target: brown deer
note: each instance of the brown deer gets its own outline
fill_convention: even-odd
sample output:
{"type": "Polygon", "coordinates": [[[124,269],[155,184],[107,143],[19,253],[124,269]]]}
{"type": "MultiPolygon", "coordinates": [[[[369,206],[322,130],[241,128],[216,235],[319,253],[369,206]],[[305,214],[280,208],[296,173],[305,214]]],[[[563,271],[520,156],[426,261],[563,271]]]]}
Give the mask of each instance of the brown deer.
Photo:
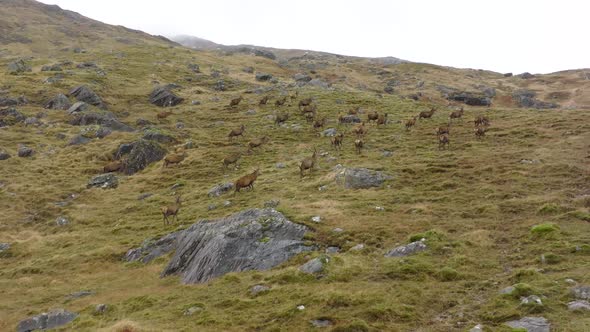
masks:
{"type": "Polygon", "coordinates": [[[317,105],[313,104],[311,104],[303,107],[303,109],[300,108],[300,111],[303,113],[313,113],[315,114],[317,110],[317,105]]]}
{"type": "Polygon", "coordinates": [[[443,134],[438,136],[439,142],[439,150],[444,149],[446,145],[447,148],[451,147],[450,146],[450,142],[448,134],[443,134]]]}
{"type": "Polygon", "coordinates": [[[357,115],[360,111],[360,107],[355,107],[357,108],[353,108],[349,109],[348,114],[351,115],[357,115]]]}
{"type": "Polygon", "coordinates": [[[241,95],[240,97],[232,99],[230,102],[229,106],[232,107],[236,106],[242,101],[243,97],[241,95]]]}
{"type": "Polygon", "coordinates": [[[372,121],[377,121],[379,117],[379,115],[377,111],[372,111],[367,114],[367,122],[370,123],[372,121]]]}
{"type": "Polygon", "coordinates": [[[245,130],[245,126],[242,124],[239,128],[233,129],[232,129],[228,135],[228,137],[230,141],[233,140],[234,137],[239,137],[237,136],[243,137],[243,134],[245,130]]]}
{"type": "Polygon", "coordinates": [[[475,135],[477,139],[481,139],[485,136],[486,130],[486,129],[487,128],[478,126],[479,127],[474,128],[475,135]]]}
{"type": "Polygon", "coordinates": [[[309,172],[310,176],[312,172],[315,165],[317,161],[317,151],[314,147],[314,151],[311,157],[307,157],[303,159],[300,165],[300,177],[303,178],[304,176],[304,172],[305,170],[309,170],[309,172]]]}
{"type": "Polygon", "coordinates": [[[377,123],[378,127],[380,125],[386,125],[387,123],[388,114],[384,113],[385,114],[381,114],[378,116],[377,123]]]}
{"type": "Polygon", "coordinates": [[[173,114],[173,112],[171,111],[161,111],[163,112],[159,112],[156,116],[158,120],[162,120],[167,118],[169,116],[173,114]]]}
{"type": "Polygon", "coordinates": [[[115,160],[117,161],[113,161],[104,166],[103,169],[104,173],[114,172],[118,171],[122,169],[124,164],[123,163],[121,160],[115,160]]]}
{"type": "Polygon", "coordinates": [[[286,103],[287,99],[287,96],[284,96],[284,97],[275,101],[275,106],[282,106],[286,103]]]}
{"type": "Polygon", "coordinates": [[[325,116],[320,119],[316,119],[313,123],[313,128],[316,129],[323,128],[325,125],[327,121],[327,118],[325,116]]]}
{"type": "Polygon", "coordinates": [[[235,183],[235,192],[239,192],[241,188],[250,188],[251,190],[255,189],[253,185],[259,175],[260,175],[259,168],[257,168],[253,173],[245,175],[238,179],[235,183]]]}
{"type": "Polygon", "coordinates": [[[248,144],[248,151],[251,152],[252,152],[254,148],[259,147],[269,141],[269,137],[268,136],[264,136],[264,137],[251,140],[248,144]]]}
{"type": "Polygon", "coordinates": [[[405,126],[406,130],[408,130],[416,124],[417,117],[416,116],[411,119],[406,121],[405,126]]]}
{"type": "Polygon", "coordinates": [[[289,116],[289,114],[287,113],[279,113],[281,114],[277,114],[275,118],[275,123],[278,127],[279,126],[288,120],[289,116]]]}
{"type": "Polygon", "coordinates": [[[489,126],[490,124],[489,118],[488,120],[487,117],[483,116],[484,115],[479,115],[479,116],[475,118],[474,123],[476,127],[481,126],[489,126]]]}
{"type": "Polygon", "coordinates": [[[439,126],[436,132],[437,135],[450,134],[450,122],[449,124],[441,126],[439,126]]]}
{"type": "Polygon", "coordinates": [[[298,108],[301,109],[303,107],[311,105],[313,101],[312,98],[308,98],[300,100],[299,105],[298,103],[298,108]]]}
{"type": "Polygon", "coordinates": [[[463,113],[464,115],[464,110],[462,106],[460,109],[460,110],[453,111],[449,116],[449,121],[451,121],[455,119],[462,119],[463,113]]]}
{"type": "Polygon", "coordinates": [[[270,98],[269,96],[264,96],[264,97],[260,99],[259,104],[260,106],[265,105],[266,105],[270,98]]]}
{"type": "Polygon", "coordinates": [[[309,112],[311,113],[303,113],[305,114],[304,116],[306,120],[307,123],[312,123],[314,120],[316,115],[317,114],[309,112]]]}
{"type": "Polygon", "coordinates": [[[423,111],[419,113],[419,119],[427,119],[431,118],[436,111],[436,108],[431,108],[431,110],[429,111],[423,111]]]}
{"type": "Polygon", "coordinates": [[[368,131],[368,128],[365,127],[365,123],[363,122],[361,122],[361,124],[356,126],[352,131],[358,137],[362,137],[366,135],[368,131]]]}
{"type": "Polygon", "coordinates": [[[364,141],[361,139],[357,139],[354,141],[355,149],[357,154],[361,154],[362,153],[362,149],[364,145],[364,141]]]}
{"type": "Polygon", "coordinates": [[[241,154],[240,153],[236,153],[228,156],[222,159],[222,162],[224,166],[224,168],[227,168],[229,165],[234,164],[237,166],[237,163],[240,158],[241,158],[241,154]]]}
{"type": "Polygon", "coordinates": [[[181,206],[182,201],[181,200],[181,196],[177,196],[174,204],[160,208],[163,215],[163,221],[166,226],[170,223],[168,217],[172,216],[172,221],[176,220],[177,222],[178,220],[177,216],[181,206]]]}
{"type": "Polygon", "coordinates": [[[335,150],[340,150],[343,142],[344,134],[342,133],[336,135],[331,138],[331,144],[335,150]]]}
{"type": "Polygon", "coordinates": [[[183,161],[185,158],[187,154],[183,151],[182,153],[173,153],[166,156],[165,156],[163,164],[163,167],[167,167],[171,164],[177,164],[183,161]]]}

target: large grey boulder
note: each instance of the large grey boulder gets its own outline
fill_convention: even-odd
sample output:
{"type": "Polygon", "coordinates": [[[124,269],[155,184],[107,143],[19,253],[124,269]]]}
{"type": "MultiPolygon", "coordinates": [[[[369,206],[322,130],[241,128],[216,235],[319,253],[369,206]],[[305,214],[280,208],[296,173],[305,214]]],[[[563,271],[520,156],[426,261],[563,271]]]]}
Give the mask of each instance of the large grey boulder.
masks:
{"type": "Polygon", "coordinates": [[[145,169],[150,164],[162,160],[166,154],[168,152],[156,142],[143,139],[137,141],[120,145],[115,154],[115,159],[120,159],[124,157],[126,159],[124,164],[123,171],[125,174],[130,175],[145,169]]]}
{"type": "Polygon", "coordinates": [[[12,156],[9,153],[3,150],[0,150],[0,160],[6,160],[10,158],[12,156]]]}
{"type": "Polygon", "coordinates": [[[378,171],[371,170],[364,168],[342,168],[337,171],[335,179],[338,184],[343,186],[348,189],[365,189],[375,187],[381,187],[385,181],[391,179],[392,177],[378,171]]]}
{"type": "Polygon", "coordinates": [[[63,94],[58,94],[52,99],[44,106],[45,109],[62,110],[67,110],[72,106],[68,97],[63,94]]]}
{"type": "Polygon", "coordinates": [[[529,332],[550,332],[550,323],[545,318],[541,317],[523,317],[525,318],[504,323],[512,328],[522,328],[529,332]]]}
{"type": "Polygon", "coordinates": [[[174,144],[178,143],[178,140],[173,136],[172,135],[160,130],[156,128],[146,128],[144,131],[143,139],[156,141],[157,142],[165,144],[174,144]]]}
{"type": "Polygon", "coordinates": [[[76,97],[77,100],[104,109],[106,109],[106,105],[100,97],[96,93],[86,86],[82,85],[75,88],[70,91],[69,95],[76,97]]]}
{"type": "Polygon", "coordinates": [[[104,189],[115,188],[118,186],[118,180],[117,176],[111,173],[105,173],[107,174],[102,174],[95,176],[88,182],[87,187],[87,188],[96,187],[104,189]]]}
{"type": "Polygon", "coordinates": [[[410,255],[427,249],[427,245],[425,243],[425,239],[421,239],[423,240],[413,242],[407,245],[397,247],[387,252],[384,256],[387,257],[401,257],[410,255]]]}
{"type": "Polygon", "coordinates": [[[293,78],[296,82],[301,83],[306,83],[312,80],[312,77],[304,73],[298,73],[294,75],[293,74],[293,78]]]}
{"type": "Polygon", "coordinates": [[[228,192],[234,188],[234,184],[232,183],[225,183],[217,185],[209,190],[208,195],[210,197],[218,197],[228,192]]]}
{"type": "Polygon", "coordinates": [[[268,81],[272,79],[274,77],[270,74],[266,73],[256,73],[255,78],[258,81],[268,81]]]}
{"type": "Polygon", "coordinates": [[[17,151],[17,155],[20,157],[29,157],[33,155],[34,151],[33,149],[22,144],[19,144],[17,151]]]}
{"type": "Polygon", "coordinates": [[[303,236],[307,230],[305,226],[293,223],[279,212],[273,209],[250,209],[216,220],[204,220],[196,223],[179,234],[175,243],[176,251],[171,261],[162,273],[162,276],[180,274],[184,283],[201,283],[230,272],[253,270],[267,270],[280,264],[295,255],[313,249],[303,243],[303,236]]]}
{"type": "Polygon", "coordinates": [[[574,298],[584,300],[590,300],[590,286],[586,285],[580,285],[582,286],[573,287],[571,291],[574,298]]]}
{"type": "Polygon", "coordinates": [[[9,109],[4,109],[0,110],[0,127],[2,127],[14,125],[18,123],[24,122],[26,118],[25,116],[14,108],[7,108],[9,109]]]}
{"type": "Polygon", "coordinates": [[[327,256],[322,256],[313,259],[307,262],[300,267],[299,270],[304,273],[309,274],[316,274],[322,272],[329,261],[329,257],[327,256]]]}
{"type": "Polygon", "coordinates": [[[154,259],[166,254],[172,251],[176,248],[176,240],[178,236],[181,232],[175,232],[167,235],[159,239],[155,240],[145,240],[141,247],[129,250],[124,257],[124,260],[129,262],[140,261],[143,263],[148,263],[154,259]]]}
{"type": "Polygon", "coordinates": [[[31,317],[19,322],[17,329],[18,332],[27,332],[37,330],[44,330],[57,328],[66,324],[74,320],[79,315],[76,313],[70,312],[63,309],[54,309],[52,311],[31,317]]]}
{"type": "Polygon", "coordinates": [[[111,112],[103,111],[96,112],[92,111],[84,111],[75,114],[69,123],[72,125],[82,126],[93,125],[101,125],[105,127],[111,128],[112,130],[129,132],[134,130],[132,127],[119,121],[111,112]]]}
{"type": "Polygon", "coordinates": [[[523,89],[514,92],[512,96],[513,100],[521,107],[533,108],[540,109],[547,109],[556,108],[559,106],[554,103],[546,102],[536,99],[536,94],[534,91],[523,89]]]}
{"type": "Polygon", "coordinates": [[[571,311],[590,311],[590,304],[588,301],[582,300],[575,300],[577,301],[572,301],[568,303],[568,309],[571,311]]]}
{"type": "Polygon", "coordinates": [[[157,87],[150,93],[149,98],[150,103],[162,107],[168,107],[175,106],[181,103],[184,99],[174,94],[171,90],[172,86],[168,85],[162,86],[157,87]]]}

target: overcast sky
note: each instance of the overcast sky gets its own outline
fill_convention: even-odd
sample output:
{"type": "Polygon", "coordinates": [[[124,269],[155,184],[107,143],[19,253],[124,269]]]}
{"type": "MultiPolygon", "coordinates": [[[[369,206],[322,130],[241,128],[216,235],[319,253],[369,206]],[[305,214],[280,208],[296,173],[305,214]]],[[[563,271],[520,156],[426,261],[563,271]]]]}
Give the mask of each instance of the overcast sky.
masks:
{"type": "Polygon", "coordinates": [[[310,0],[283,1],[275,0],[215,0],[209,1],[157,0],[41,0],[45,3],[57,4],[62,8],[72,10],[99,21],[168,36],[183,34],[196,36],[223,44],[250,44],[270,47],[307,49],[349,55],[377,57],[392,56],[412,61],[466,68],[488,69],[500,72],[519,72],[545,73],[568,69],[590,68],[590,0],[428,0],[352,1],[310,0]]]}

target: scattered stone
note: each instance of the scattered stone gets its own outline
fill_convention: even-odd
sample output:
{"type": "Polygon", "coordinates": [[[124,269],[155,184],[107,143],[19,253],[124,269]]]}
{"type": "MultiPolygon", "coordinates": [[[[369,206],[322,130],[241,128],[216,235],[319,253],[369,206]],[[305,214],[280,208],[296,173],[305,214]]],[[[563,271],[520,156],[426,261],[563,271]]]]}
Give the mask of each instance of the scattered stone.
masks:
{"type": "Polygon", "coordinates": [[[111,134],[112,132],[112,130],[108,127],[101,126],[96,130],[95,135],[97,138],[101,139],[111,134]]]}
{"type": "Polygon", "coordinates": [[[383,157],[391,157],[393,156],[393,152],[389,151],[385,150],[387,151],[383,151],[382,154],[383,157]]]}
{"type": "Polygon", "coordinates": [[[14,125],[20,122],[24,122],[26,118],[25,116],[14,108],[7,108],[9,109],[4,109],[0,110],[0,127],[2,127],[14,125]]]}
{"type": "Polygon", "coordinates": [[[20,143],[17,152],[19,157],[28,157],[32,156],[33,152],[34,152],[33,149],[26,146],[20,143]]]}
{"type": "Polygon", "coordinates": [[[307,229],[305,226],[296,224],[288,220],[279,212],[273,209],[250,209],[216,220],[203,220],[180,232],[175,243],[176,252],[167,267],[162,271],[162,276],[174,274],[181,274],[183,283],[201,283],[233,271],[260,270],[267,270],[287,260],[295,255],[313,249],[304,244],[303,236],[307,229]],[[265,241],[261,239],[271,239],[265,241]]]}
{"type": "Polygon", "coordinates": [[[572,288],[571,292],[574,297],[574,298],[584,300],[590,300],[590,286],[583,285],[572,288]]]}
{"type": "Polygon", "coordinates": [[[380,206],[376,206],[375,209],[375,210],[380,211],[385,211],[385,208],[380,206]]]}
{"type": "Polygon", "coordinates": [[[95,308],[95,313],[98,314],[105,314],[109,307],[107,306],[109,305],[104,304],[97,304],[95,308]]]}
{"type": "Polygon", "coordinates": [[[569,284],[576,284],[576,281],[570,278],[566,278],[564,281],[569,284]]]}
{"type": "Polygon", "coordinates": [[[334,128],[328,128],[322,132],[322,136],[327,137],[332,137],[336,135],[337,134],[337,130],[334,128]]]}
{"type": "Polygon", "coordinates": [[[162,160],[166,154],[166,150],[157,143],[156,142],[143,139],[130,143],[120,145],[115,154],[115,159],[119,160],[124,156],[126,156],[126,160],[123,171],[126,175],[131,175],[144,169],[149,165],[155,162],[162,160]]]}
{"type": "Polygon", "coordinates": [[[326,254],[334,254],[340,252],[340,248],[335,246],[330,246],[326,248],[325,251],[326,254]]]}
{"type": "Polygon", "coordinates": [[[51,71],[61,71],[63,70],[61,66],[62,65],[56,64],[52,64],[54,65],[46,65],[42,66],[41,70],[42,72],[51,71]]]}
{"type": "Polygon", "coordinates": [[[142,118],[138,118],[136,121],[136,125],[144,127],[149,126],[154,124],[150,121],[142,118]]]}
{"type": "Polygon", "coordinates": [[[152,104],[162,107],[168,107],[175,106],[183,102],[184,100],[183,98],[179,97],[169,90],[172,88],[169,84],[165,86],[160,86],[155,88],[150,94],[149,99],[152,104]]]}
{"type": "Polygon", "coordinates": [[[404,246],[400,246],[393,249],[386,253],[384,257],[402,257],[417,253],[423,251],[427,249],[427,245],[425,244],[425,240],[424,238],[419,241],[416,241],[404,246]]]}
{"type": "Polygon", "coordinates": [[[312,77],[306,74],[302,73],[298,73],[293,76],[293,78],[294,80],[299,83],[307,83],[312,80],[312,77]]]}
{"type": "Polygon", "coordinates": [[[73,51],[73,52],[78,54],[83,53],[87,53],[87,50],[82,48],[76,47],[78,48],[74,48],[73,51]]]}
{"type": "Polygon", "coordinates": [[[525,72],[519,75],[518,76],[523,79],[530,79],[535,77],[536,76],[528,72],[525,72]]]}
{"type": "Polygon", "coordinates": [[[213,85],[213,89],[216,91],[225,91],[226,89],[225,82],[223,80],[219,80],[213,85]]]}
{"type": "Polygon", "coordinates": [[[232,202],[228,200],[227,200],[223,202],[223,206],[226,207],[227,207],[231,206],[232,202]]]}
{"type": "Polygon", "coordinates": [[[481,324],[477,324],[477,325],[473,327],[473,328],[468,331],[470,332],[483,332],[483,326],[481,324]]]}
{"type": "Polygon", "coordinates": [[[47,313],[43,313],[39,315],[31,317],[20,322],[17,327],[17,332],[26,332],[36,330],[42,330],[53,329],[64,325],[74,320],[78,315],[77,313],[73,313],[62,309],[55,309],[47,313]]]}
{"type": "Polygon", "coordinates": [[[349,251],[359,251],[364,249],[365,247],[365,245],[363,244],[358,244],[354,246],[349,249],[349,251]]]}
{"type": "Polygon", "coordinates": [[[190,316],[194,314],[203,310],[203,308],[198,306],[193,306],[185,310],[183,314],[186,316],[190,316]]]}
{"type": "Polygon", "coordinates": [[[251,109],[247,111],[244,113],[247,115],[255,115],[256,113],[257,112],[253,109],[251,109]]]}
{"type": "Polygon", "coordinates": [[[82,85],[75,88],[70,91],[69,95],[76,97],[77,100],[98,107],[102,109],[106,109],[106,104],[102,100],[96,93],[86,86],[82,85]]]}
{"type": "Polygon", "coordinates": [[[250,291],[252,295],[256,295],[264,292],[268,292],[270,289],[270,287],[263,285],[254,285],[250,290],[250,291]]]}
{"type": "Polygon", "coordinates": [[[521,304],[526,305],[535,305],[542,306],[543,304],[541,298],[536,295],[531,295],[529,296],[520,298],[521,302],[521,304]]]}
{"type": "Polygon", "coordinates": [[[254,74],[254,67],[248,66],[246,68],[245,66],[242,70],[243,72],[252,74],[253,72],[254,74]]]}
{"type": "Polygon", "coordinates": [[[3,150],[0,150],[0,160],[6,160],[10,158],[12,156],[9,153],[3,150]]]}
{"type": "Polygon", "coordinates": [[[347,114],[349,115],[345,115],[338,119],[342,123],[361,123],[361,119],[356,115],[352,114],[353,115],[347,114]]]}
{"type": "Polygon", "coordinates": [[[84,102],[76,102],[69,108],[67,112],[70,114],[72,114],[85,111],[89,109],[90,107],[89,105],[84,102]]]}
{"type": "Polygon", "coordinates": [[[342,228],[334,228],[332,231],[336,233],[340,233],[344,231],[342,228]]]}
{"type": "Polygon", "coordinates": [[[393,177],[383,174],[382,172],[370,170],[365,168],[344,168],[336,172],[335,180],[338,184],[343,186],[348,189],[365,189],[375,187],[381,187],[385,181],[390,179],[393,177]]]}
{"type": "Polygon", "coordinates": [[[197,105],[201,105],[201,102],[197,100],[193,100],[191,103],[191,104],[196,106],[197,105]]]}
{"type": "Polygon", "coordinates": [[[318,78],[315,78],[306,83],[309,85],[325,89],[328,89],[331,85],[331,84],[323,80],[318,78]]]}
{"type": "Polygon", "coordinates": [[[296,308],[301,311],[305,309],[305,306],[303,305],[298,305],[296,308]]]}
{"type": "Polygon", "coordinates": [[[70,224],[70,222],[67,218],[63,216],[60,216],[56,218],[55,222],[57,226],[66,226],[70,224]]]}
{"type": "Polygon", "coordinates": [[[31,66],[26,63],[24,59],[18,59],[8,64],[8,72],[11,74],[17,74],[27,72],[31,72],[32,70],[31,66]]]}
{"type": "Polygon", "coordinates": [[[310,322],[314,327],[321,328],[328,327],[332,325],[333,324],[330,320],[326,319],[313,319],[315,320],[310,320],[310,322]]]}
{"type": "Polygon", "coordinates": [[[62,110],[67,110],[72,106],[68,98],[68,97],[63,94],[58,94],[52,99],[44,106],[45,109],[62,110]]]}
{"type": "Polygon", "coordinates": [[[148,263],[154,259],[166,254],[174,250],[176,246],[175,242],[179,235],[182,231],[171,233],[161,238],[154,241],[150,240],[145,240],[141,247],[129,250],[124,257],[124,260],[128,262],[140,261],[143,263],[148,263]]]}
{"type": "Polygon", "coordinates": [[[279,169],[282,169],[286,167],[286,165],[284,163],[280,162],[278,163],[276,163],[275,167],[279,169]]]}
{"type": "Polygon", "coordinates": [[[92,139],[80,134],[73,136],[68,143],[68,145],[81,145],[89,143],[91,140],[92,139]]]}
{"type": "Polygon", "coordinates": [[[268,81],[272,79],[274,77],[270,74],[264,73],[258,73],[255,75],[255,79],[258,81],[268,81]]]}
{"type": "Polygon", "coordinates": [[[568,309],[571,311],[590,311],[590,304],[588,301],[584,300],[575,300],[577,301],[572,301],[568,303],[568,309]]]}
{"type": "Polygon", "coordinates": [[[70,294],[67,296],[66,297],[67,300],[72,300],[84,297],[89,296],[94,294],[94,292],[87,290],[82,290],[84,291],[80,291],[70,294]]]}
{"type": "Polygon", "coordinates": [[[218,206],[214,204],[210,204],[209,206],[208,204],[208,211],[215,210],[217,207],[218,206]]]}
{"type": "Polygon", "coordinates": [[[302,265],[299,269],[302,272],[308,274],[315,274],[323,271],[325,267],[325,265],[329,262],[330,258],[327,256],[322,256],[313,259],[302,265]]]}
{"type": "Polygon", "coordinates": [[[280,204],[280,200],[276,199],[275,199],[264,202],[264,207],[267,208],[275,208],[280,204]]]}
{"type": "Polygon", "coordinates": [[[218,197],[228,192],[234,188],[234,183],[225,183],[217,185],[209,190],[208,195],[210,197],[218,197]]]}
{"type": "Polygon", "coordinates": [[[0,243],[0,253],[1,253],[10,249],[11,245],[8,243],[0,243]]]}
{"type": "Polygon", "coordinates": [[[514,286],[509,286],[505,288],[504,288],[499,291],[500,294],[505,295],[510,295],[516,290],[514,286]]]}
{"type": "Polygon", "coordinates": [[[143,193],[139,195],[137,199],[139,200],[143,200],[152,196],[154,195],[151,193],[143,193]]]}
{"type": "Polygon", "coordinates": [[[540,161],[536,159],[522,159],[521,158],[520,163],[525,164],[536,164],[540,163],[540,161]]]}
{"type": "Polygon", "coordinates": [[[184,129],[185,127],[185,126],[184,122],[179,121],[179,123],[178,121],[175,125],[176,129],[184,129]]]}
{"type": "Polygon", "coordinates": [[[178,143],[178,140],[173,136],[167,133],[156,128],[146,128],[144,131],[144,135],[141,137],[145,140],[149,140],[154,141],[165,144],[174,144],[178,143]]]}
{"type": "Polygon", "coordinates": [[[523,319],[506,322],[505,324],[513,328],[524,328],[528,332],[550,332],[550,324],[545,318],[541,317],[524,317],[523,319]]]}
{"type": "Polygon", "coordinates": [[[319,187],[318,188],[319,191],[324,191],[328,189],[328,186],[327,185],[323,185],[319,187]]]}
{"type": "Polygon", "coordinates": [[[97,175],[90,180],[87,186],[87,188],[95,187],[100,188],[106,189],[111,188],[116,188],[118,185],[118,177],[111,173],[107,173],[105,174],[97,175]]]}
{"type": "Polygon", "coordinates": [[[321,222],[321,217],[319,216],[313,216],[311,219],[312,221],[317,223],[321,222]]]}
{"type": "Polygon", "coordinates": [[[184,184],[182,183],[176,183],[169,188],[174,191],[175,190],[184,186],[184,184]]]}

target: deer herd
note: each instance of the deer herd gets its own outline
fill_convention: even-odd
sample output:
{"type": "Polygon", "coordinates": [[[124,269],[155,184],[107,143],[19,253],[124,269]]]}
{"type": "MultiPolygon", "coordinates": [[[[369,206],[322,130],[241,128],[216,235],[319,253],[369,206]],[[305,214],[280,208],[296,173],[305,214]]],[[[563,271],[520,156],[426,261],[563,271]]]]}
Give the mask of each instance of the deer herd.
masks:
{"type": "MultiPolygon", "coordinates": [[[[353,136],[354,150],[357,154],[361,154],[365,145],[365,138],[369,131],[368,123],[380,127],[388,124],[388,114],[375,111],[366,112],[366,121],[360,120],[359,115],[363,112],[359,106],[348,110],[348,116],[341,113],[337,119],[339,125],[357,122],[350,132],[353,136]]],[[[306,122],[311,124],[311,130],[323,129],[328,123],[328,117],[318,115],[318,105],[313,98],[305,98],[298,101],[297,109],[306,122]]],[[[461,108],[453,111],[448,115],[448,122],[436,128],[435,133],[437,137],[439,150],[450,149],[451,124],[455,121],[462,121],[465,109],[461,108]]],[[[260,169],[258,168],[251,173],[243,176],[234,182],[235,193],[239,193],[241,189],[254,189],[254,183],[260,174],[260,169]]],[[[306,174],[311,175],[317,164],[318,152],[314,147],[312,155],[304,158],[299,165],[300,178],[304,178],[306,174]]],[[[431,120],[438,109],[432,106],[429,111],[423,111],[407,120],[403,124],[407,132],[416,126],[418,121],[431,120]]],[[[483,139],[490,124],[489,118],[479,114],[474,121],[474,132],[476,139],[483,139]]],[[[174,204],[160,208],[166,225],[170,216],[173,222],[177,217],[181,204],[181,199],[178,195],[174,204]]],[[[181,148],[164,157],[163,167],[181,163],[186,157],[185,150],[181,148]]],[[[255,149],[269,142],[271,137],[267,135],[250,140],[247,145],[247,154],[253,153],[255,149]]],[[[337,132],[329,138],[332,148],[337,151],[341,151],[345,136],[344,132],[337,132]]],[[[233,164],[235,168],[243,153],[234,153],[223,158],[222,163],[224,170],[233,164]]],[[[227,136],[229,141],[243,137],[246,129],[242,123],[239,127],[231,129],[227,136]]],[[[279,127],[290,119],[290,114],[286,112],[279,112],[274,115],[274,124],[279,127]]],[[[298,98],[298,91],[291,95],[278,98],[274,104],[278,108],[298,98]]],[[[113,172],[122,170],[124,164],[120,161],[114,161],[104,166],[104,172],[113,172]]],[[[242,102],[243,96],[229,100],[229,108],[233,109],[242,102]]],[[[262,97],[258,102],[259,107],[267,105],[271,98],[267,95],[262,97]]],[[[173,113],[169,111],[157,113],[157,119],[161,121],[173,113]]]]}

